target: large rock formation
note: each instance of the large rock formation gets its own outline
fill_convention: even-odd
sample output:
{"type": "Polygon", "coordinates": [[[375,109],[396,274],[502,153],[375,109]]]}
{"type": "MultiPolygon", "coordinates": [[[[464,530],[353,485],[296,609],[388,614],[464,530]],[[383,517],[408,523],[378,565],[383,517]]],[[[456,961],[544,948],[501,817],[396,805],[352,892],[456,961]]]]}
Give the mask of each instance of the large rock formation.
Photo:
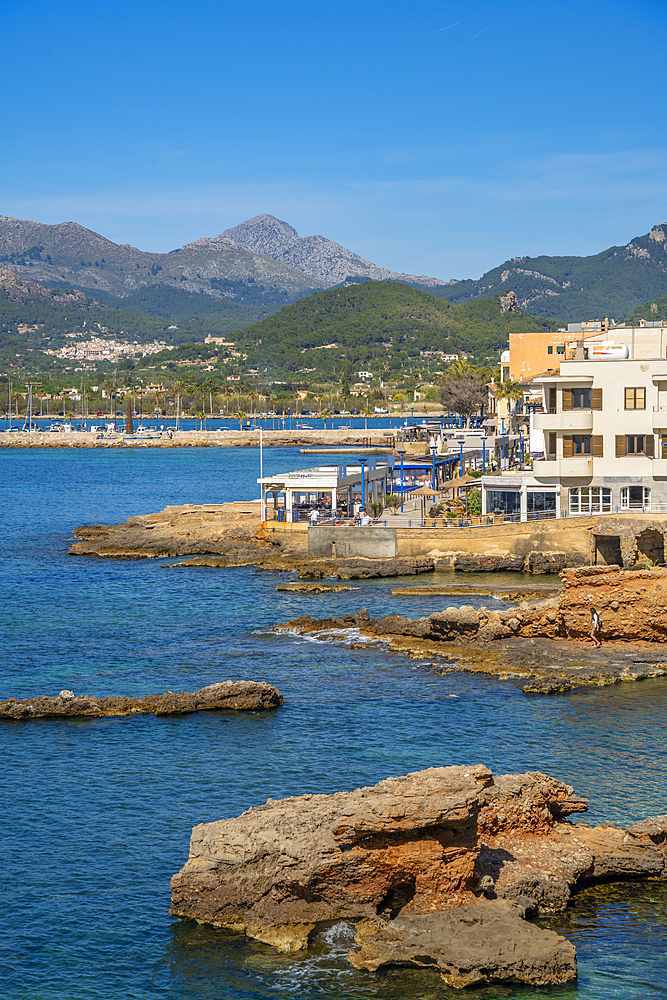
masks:
{"type": "Polygon", "coordinates": [[[568,634],[574,638],[586,638],[591,631],[591,610],[594,606],[601,617],[601,636],[602,640],[650,641],[664,643],[667,636],[667,569],[661,568],[625,571],[616,566],[600,566],[566,570],[562,574],[563,590],[559,603],[559,613],[568,634]]]}
{"type": "Polygon", "coordinates": [[[113,696],[103,698],[87,695],[75,696],[72,691],[64,690],[56,696],[40,696],[30,699],[19,700],[12,698],[0,704],[0,718],[19,719],[32,719],[45,717],[110,716],[123,716],[143,714],[167,715],[224,709],[240,711],[256,711],[277,707],[283,704],[283,697],[280,691],[267,683],[261,682],[228,680],[210,685],[194,692],[169,692],[137,698],[113,696]]]}
{"type": "MultiPolygon", "coordinates": [[[[667,817],[627,831],[611,827],[572,826],[565,818],[588,807],[570,786],[540,773],[494,777],[485,766],[475,765],[427,769],[349,792],[272,800],[237,817],[197,826],[192,833],[189,861],[172,880],[172,915],[230,928],[285,950],[303,949],[316,925],[333,920],[362,922],[363,951],[356,964],[390,962],[397,937],[414,959],[420,935],[434,926],[411,918],[478,903],[485,894],[505,898],[537,913],[564,909],[572,886],[583,879],[665,878],[667,817]]],[[[428,952],[454,982],[474,974],[456,949],[445,952],[433,943],[428,952]]],[[[569,977],[571,952],[557,948],[549,975],[569,977]]],[[[508,948],[536,941],[527,930],[516,936],[508,919],[508,948]]],[[[496,974],[488,953],[480,953],[477,979],[496,974]]],[[[516,975],[520,962],[510,961],[502,975],[516,975]]],[[[541,973],[532,962],[529,981],[539,982],[541,973]]]]}

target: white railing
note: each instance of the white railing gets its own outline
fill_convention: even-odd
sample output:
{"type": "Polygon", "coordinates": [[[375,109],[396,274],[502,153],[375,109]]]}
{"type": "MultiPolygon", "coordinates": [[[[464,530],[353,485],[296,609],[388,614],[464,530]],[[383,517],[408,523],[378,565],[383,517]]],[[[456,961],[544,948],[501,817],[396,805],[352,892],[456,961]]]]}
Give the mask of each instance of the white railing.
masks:
{"type": "MultiPolygon", "coordinates": [[[[483,528],[512,525],[520,525],[540,521],[612,516],[619,514],[667,515],[667,502],[648,505],[639,504],[621,508],[621,505],[613,505],[613,509],[601,511],[569,511],[563,508],[557,516],[555,511],[531,512],[522,522],[520,513],[459,516],[449,517],[443,514],[422,518],[418,510],[413,514],[396,514],[385,512],[380,516],[372,519],[371,526],[406,529],[419,528],[451,530],[464,527],[483,528]]],[[[359,518],[338,517],[334,520],[330,517],[319,517],[317,524],[342,527],[361,526],[359,518]]]]}

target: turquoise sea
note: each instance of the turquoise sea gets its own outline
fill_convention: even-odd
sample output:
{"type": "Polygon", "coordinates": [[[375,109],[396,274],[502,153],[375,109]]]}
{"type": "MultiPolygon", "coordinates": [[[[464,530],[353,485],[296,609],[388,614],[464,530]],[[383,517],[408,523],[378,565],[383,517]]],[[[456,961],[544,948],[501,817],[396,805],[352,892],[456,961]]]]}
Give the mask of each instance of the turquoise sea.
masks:
{"type": "MultiPolygon", "coordinates": [[[[231,816],[270,797],[348,789],[428,766],[482,762],[498,773],[540,769],[568,781],[591,800],[591,817],[625,822],[667,812],[667,750],[665,736],[667,679],[579,692],[552,698],[526,698],[517,682],[457,672],[439,677],[421,663],[389,654],[383,644],[369,650],[273,633],[272,625],[306,611],[318,616],[368,607],[373,615],[396,607],[389,593],[396,580],[360,581],[358,591],[320,597],[275,592],[278,576],[253,569],[164,569],[165,560],[120,562],[67,557],[74,525],[114,521],[179,503],[217,502],[257,496],[258,452],[208,448],[156,450],[0,450],[0,595],[0,699],[73,689],[76,693],[133,694],[196,688],[226,678],[266,679],[284,692],[285,708],[269,714],[204,713],[192,717],[0,723],[2,773],[0,995],[7,1000],[210,1000],[423,1000],[454,996],[432,972],[396,969],[379,975],[354,971],[344,959],[351,938],[345,925],[328,929],[307,953],[286,956],[245,938],[168,917],[169,879],[186,861],[191,827],[200,822],[231,816]]],[[[633,999],[667,997],[667,889],[665,885],[607,886],[582,893],[568,912],[548,925],[569,935],[579,949],[578,985],[556,989],[496,987],[471,992],[474,997],[552,997],[633,999]]],[[[294,450],[264,449],[264,469],[270,473],[312,463],[294,450]]],[[[421,615],[438,608],[426,598],[400,601],[403,613],[421,615]]]]}

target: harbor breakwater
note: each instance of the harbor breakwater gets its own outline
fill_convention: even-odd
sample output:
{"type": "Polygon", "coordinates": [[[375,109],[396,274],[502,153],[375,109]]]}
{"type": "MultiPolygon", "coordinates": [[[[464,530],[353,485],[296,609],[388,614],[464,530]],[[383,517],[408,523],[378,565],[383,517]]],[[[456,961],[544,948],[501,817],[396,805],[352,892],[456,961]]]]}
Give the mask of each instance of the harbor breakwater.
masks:
{"type": "MultiPolygon", "coordinates": [[[[260,444],[260,430],[254,427],[247,430],[188,430],[153,432],[144,436],[140,435],[125,436],[119,433],[112,436],[86,431],[59,433],[17,431],[10,433],[0,433],[0,448],[178,448],[201,447],[258,448],[260,444]]],[[[270,428],[262,431],[262,444],[266,447],[330,447],[394,448],[397,433],[391,428],[312,429],[274,430],[270,428]]],[[[401,445],[410,454],[430,454],[424,442],[407,442],[401,445]]]]}

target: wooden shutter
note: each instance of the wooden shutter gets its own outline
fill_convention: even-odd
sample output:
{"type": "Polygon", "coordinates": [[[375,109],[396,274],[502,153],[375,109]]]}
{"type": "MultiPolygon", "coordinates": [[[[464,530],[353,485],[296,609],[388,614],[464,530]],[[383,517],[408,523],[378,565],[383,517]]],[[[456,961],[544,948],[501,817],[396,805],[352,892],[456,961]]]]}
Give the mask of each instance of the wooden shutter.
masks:
{"type": "Polygon", "coordinates": [[[568,436],[564,435],[563,438],[563,457],[568,458],[573,456],[573,439],[571,435],[568,436]]]}
{"type": "Polygon", "coordinates": [[[557,408],[557,392],[555,388],[549,388],[548,392],[549,398],[548,407],[550,411],[552,410],[555,412],[557,408]]]}
{"type": "Polygon", "coordinates": [[[571,389],[562,389],[562,407],[563,411],[571,411],[573,408],[573,395],[571,389]]]}
{"type": "Polygon", "coordinates": [[[647,457],[654,458],[654,435],[650,434],[645,436],[645,452],[644,452],[647,457]]]}
{"type": "Polygon", "coordinates": [[[625,435],[615,435],[615,457],[622,457],[626,455],[626,439],[625,435]]]}
{"type": "Polygon", "coordinates": [[[602,388],[595,388],[591,390],[591,408],[594,410],[602,410],[602,388]]]}
{"type": "Polygon", "coordinates": [[[592,454],[594,458],[599,458],[603,457],[603,435],[592,435],[592,454]]]}

